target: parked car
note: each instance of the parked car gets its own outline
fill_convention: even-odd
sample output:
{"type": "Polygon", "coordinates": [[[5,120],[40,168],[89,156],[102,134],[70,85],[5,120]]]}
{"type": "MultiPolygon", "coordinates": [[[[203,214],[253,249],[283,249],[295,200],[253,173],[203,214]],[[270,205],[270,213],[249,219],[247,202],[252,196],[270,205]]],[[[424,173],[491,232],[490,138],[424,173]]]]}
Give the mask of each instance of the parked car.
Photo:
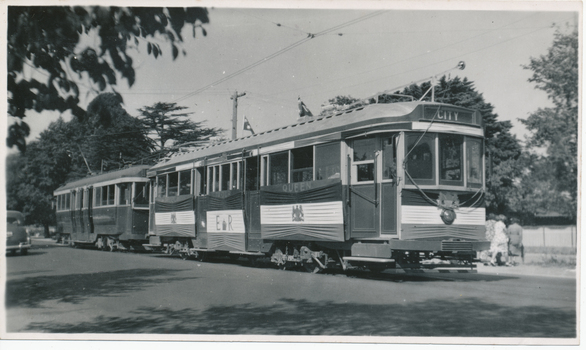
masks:
{"type": "Polygon", "coordinates": [[[7,211],[7,232],[6,251],[14,254],[18,251],[22,255],[26,255],[31,246],[31,240],[24,226],[24,216],[21,212],[15,211],[7,211]]]}

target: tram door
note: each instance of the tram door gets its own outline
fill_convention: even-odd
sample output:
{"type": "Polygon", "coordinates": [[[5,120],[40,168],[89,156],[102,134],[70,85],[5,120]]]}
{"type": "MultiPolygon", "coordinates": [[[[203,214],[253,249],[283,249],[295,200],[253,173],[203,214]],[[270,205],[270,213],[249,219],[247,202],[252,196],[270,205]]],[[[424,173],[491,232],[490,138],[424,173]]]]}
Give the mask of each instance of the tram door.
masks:
{"type": "Polygon", "coordinates": [[[391,235],[396,234],[397,219],[396,214],[397,185],[396,176],[396,153],[398,134],[387,134],[383,136],[375,136],[356,139],[351,142],[352,152],[349,161],[350,167],[349,171],[350,177],[350,216],[351,238],[374,238],[383,235],[391,235]]]}
{"type": "Polygon", "coordinates": [[[77,207],[77,215],[79,219],[79,224],[78,231],[83,235],[85,235],[87,228],[85,224],[85,219],[83,214],[84,202],[84,197],[85,189],[81,188],[77,191],[76,205],[77,207]]]}
{"type": "Polygon", "coordinates": [[[87,205],[86,216],[84,219],[87,228],[85,232],[87,233],[89,238],[90,234],[94,233],[93,216],[94,194],[93,188],[89,187],[87,190],[87,205]]]}

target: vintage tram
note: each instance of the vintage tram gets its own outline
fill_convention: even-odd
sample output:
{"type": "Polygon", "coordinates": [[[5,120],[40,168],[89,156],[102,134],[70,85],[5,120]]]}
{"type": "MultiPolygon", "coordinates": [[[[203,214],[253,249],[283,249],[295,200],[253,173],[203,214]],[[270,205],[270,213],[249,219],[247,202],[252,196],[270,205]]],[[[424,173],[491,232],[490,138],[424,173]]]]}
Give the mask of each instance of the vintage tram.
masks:
{"type": "Polygon", "coordinates": [[[406,269],[473,269],[476,253],[489,247],[485,237],[483,121],[479,112],[442,103],[413,101],[384,104],[371,104],[321,117],[300,119],[296,124],[176,154],[147,170],[151,185],[148,247],[203,259],[211,254],[229,254],[268,258],[279,267],[301,266],[316,272],[334,264],[344,267],[364,267],[376,272],[391,267],[406,269]]]}
{"type": "Polygon", "coordinates": [[[94,245],[100,249],[113,251],[115,250],[144,249],[142,245],[148,241],[148,228],[150,183],[146,175],[148,165],[141,165],[92,176],[68,183],[54,191],[58,231],[64,240],[73,246],[84,245],[94,245]]]}

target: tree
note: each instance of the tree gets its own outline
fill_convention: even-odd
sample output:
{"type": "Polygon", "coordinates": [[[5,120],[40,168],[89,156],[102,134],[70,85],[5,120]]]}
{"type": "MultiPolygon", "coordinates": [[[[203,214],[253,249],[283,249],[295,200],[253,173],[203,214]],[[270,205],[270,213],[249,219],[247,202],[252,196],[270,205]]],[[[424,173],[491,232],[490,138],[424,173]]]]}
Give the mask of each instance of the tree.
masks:
{"type": "Polygon", "coordinates": [[[194,122],[188,119],[188,116],[192,114],[183,112],[188,107],[179,106],[175,103],[170,103],[158,102],[150,106],[146,106],[138,110],[141,114],[139,118],[146,129],[151,132],[158,151],[162,154],[172,146],[178,145],[189,142],[204,141],[221,133],[223,130],[215,128],[206,128],[202,127],[204,122],[194,122]]]}
{"type": "Polygon", "coordinates": [[[77,124],[78,128],[85,128],[85,134],[76,139],[84,150],[87,161],[91,164],[93,170],[110,170],[122,167],[129,163],[148,163],[152,161],[146,161],[154,149],[153,141],[148,136],[148,130],[144,128],[140,120],[128,114],[122,106],[122,99],[119,95],[112,93],[105,93],[98,96],[88,105],[86,119],[81,121],[73,120],[72,124],[77,124]]]}
{"type": "Polygon", "coordinates": [[[565,34],[558,29],[554,35],[554,40],[546,55],[530,59],[530,63],[522,68],[534,71],[529,81],[536,84],[535,88],[545,91],[554,107],[540,108],[525,119],[519,119],[531,133],[526,146],[530,149],[545,149],[545,155],[534,157],[535,163],[531,168],[522,185],[528,199],[542,204],[537,208],[544,211],[553,210],[576,219],[577,211],[578,182],[577,177],[578,136],[579,56],[578,30],[565,34]],[[533,178],[537,178],[542,182],[542,187],[536,187],[533,178]],[[549,189],[546,194],[542,189],[549,189]]]}
{"type": "Polygon", "coordinates": [[[25,138],[29,133],[29,127],[23,120],[27,110],[43,111],[47,110],[64,112],[68,110],[76,117],[83,118],[84,110],[80,107],[78,79],[88,78],[94,90],[103,91],[109,86],[117,85],[117,73],[132,87],[135,80],[133,61],[127,51],[132,47],[138,49],[140,42],[146,43],[148,53],[156,58],[164,52],[153,39],[163,36],[170,44],[174,60],[179,54],[178,44],[183,43],[182,30],[186,24],[191,24],[194,37],[198,26],[206,36],[202,24],[209,22],[207,10],[202,8],[166,8],[144,7],[129,8],[115,7],[69,7],[9,6],[7,39],[8,107],[9,115],[21,119],[9,127],[7,142],[9,147],[16,146],[22,151],[26,150],[25,138]],[[96,35],[96,47],[79,47],[84,35],[96,35]],[[48,78],[37,80],[24,72],[27,66],[48,78]]]}
{"type": "Polygon", "coordinates": [[[334,111],[342,110],[355,105],[361,100],[350,96],[344,96],[340,95],[328,100],[327,104],[322,104],[322,109],[319,115],[322,116],[332,113],[334,111]]]}
{"type": "Polygon", "coordinates": [[[30,143],[26,153],[21,153],[8,158],[11,162],[7,165],[9,170],[7,178],[7,206],[16,210],[22,211],[26,218],[28,224],[43,224],[46,236],[49,232],[49,226],[55,222],[54,212],[52,207],[53,191],[68,180],[71,171],[76,168],[68,153],[66,145],[69,139],[75,135],[77,131],[69,126],[62,118],[51,124],[48,129],[42,132],[38,140],[30,143]]]}

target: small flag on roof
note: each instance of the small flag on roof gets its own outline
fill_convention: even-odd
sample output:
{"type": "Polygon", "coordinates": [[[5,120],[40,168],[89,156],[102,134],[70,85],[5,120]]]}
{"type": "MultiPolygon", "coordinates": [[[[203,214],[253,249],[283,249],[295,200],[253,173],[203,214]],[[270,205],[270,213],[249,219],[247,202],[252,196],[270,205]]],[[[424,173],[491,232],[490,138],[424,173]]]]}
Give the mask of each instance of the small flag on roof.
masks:
{"type": "Polygon", "coordinates": [[[298,98],[298,103],[299,113],[300,117],[309,116],[313,116],[313,114],[311,112],[300,98],[299,96],[298,98]]]}
{"type": "Polygon", "coordinates": [[[243,130],[247,130],[251,132],[252,134],[256,134],[255,133],[252,128],[249,122],[246,117],[244,117],[243,128],[243,130]]]}

